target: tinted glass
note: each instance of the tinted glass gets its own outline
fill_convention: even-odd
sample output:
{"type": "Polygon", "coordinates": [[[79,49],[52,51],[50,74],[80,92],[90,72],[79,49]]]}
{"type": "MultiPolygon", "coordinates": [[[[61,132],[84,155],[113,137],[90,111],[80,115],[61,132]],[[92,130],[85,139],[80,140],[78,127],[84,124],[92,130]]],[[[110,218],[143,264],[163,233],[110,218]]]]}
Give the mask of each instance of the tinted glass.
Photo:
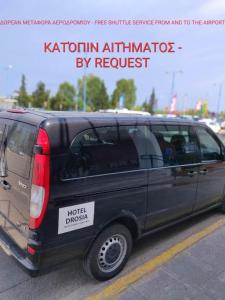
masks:
{"type": "Polygon", "coordinates": [[[0,127],[0,174],[1,176],[5,176],[6,168],[4,161],[4,137],[6,133],[5,132],[5,125],[1,124],[0,127]]]}
{"type": "Polygon", "coordinates": [[[199,162],[199,151],[197,139],[191,126],[159,125],[152,125],[152,132],[154,136],[158,143],[159,147],[154,154],[155,158],[152,163],[152,167],[168,166],[173,165],[178,165],[189,164],[199,162]]]}
{"type": "Polygon", "coordinates": [[[205,128],[201,127],[197,127],[196,130],[200,144],[201,156],[201,160],[220,160],[221,158],[221,148],[219,144],[216,140],[205,128]]]}
{"type": "Polygon", "coordinates": [[[0,145],[1,145],[4,131],[5,125],[1,124],[0,125],[0,145]]]}
{"type": "Polygon", "coordinates": [[[128,126],[122,126],[120,127],[106,127],[90,129],[83,132],[75,138],[71,145],[70,152],[71,152],[70,159],[63,171],[63,178],[72,178],[111,173],[134,170],[146,167],[143,155],[145,154],[145,126],[136,127],[128,126]]]}
{"type": "Polygon", "coordinates": [[[35,131],[36,133],[35,127],[30,125],[17,122],[19,123],[14,123],[8,132],[6,152],[6,157],[7,169],[25,178],[29,178],[31,163],[32,153],[35,140],[35,131]]]}

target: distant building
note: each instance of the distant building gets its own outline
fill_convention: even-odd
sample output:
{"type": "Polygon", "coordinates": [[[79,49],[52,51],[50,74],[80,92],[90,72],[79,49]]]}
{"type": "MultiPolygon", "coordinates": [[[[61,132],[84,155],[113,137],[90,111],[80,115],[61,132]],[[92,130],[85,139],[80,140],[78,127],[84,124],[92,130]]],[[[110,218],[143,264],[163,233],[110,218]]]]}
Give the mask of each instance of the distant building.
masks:
{"type": "Polygon", "coordinates": [[[3,97],[0,96],[0,110],[5,110],[10,109],[16,107],[17,101],[17,100],[9,98],[3,97]]]}

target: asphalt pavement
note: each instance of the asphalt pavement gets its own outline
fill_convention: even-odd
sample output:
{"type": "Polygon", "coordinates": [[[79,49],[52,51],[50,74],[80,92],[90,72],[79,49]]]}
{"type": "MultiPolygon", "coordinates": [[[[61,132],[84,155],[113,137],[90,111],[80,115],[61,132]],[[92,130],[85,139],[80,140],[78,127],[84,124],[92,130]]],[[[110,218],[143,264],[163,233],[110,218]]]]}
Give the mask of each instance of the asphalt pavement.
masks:
{"type": "MultiPolygon", "coordinates": [[[[93,299],[103,290],[108,287],[112,287],[112,291],[117,280],[127,276],[136,269],[150,261],[168,249],[224,218],[224,216],[217,209],[149,236],[137,242],[134,248],[133,253],[127,265],[121,274],[109,281],[105,282],[98,282],[88,277],[83,271],[81,262],[77,260],[59,265],[54,267],[46,273],[36,278],[29,277],[17,264],[14,259],[0,250],[0,300],[15,299],[20,300],[29,299],[73,299],[77,300],[86,298],[93,299]]],[[[202,299],[206,300],[211,299],[225,299],[225,226],[221,227],[197,242],[191,247],[186,249],[152,272],[148,272],[137,281],[128,285],[124,291],[119,295],[119,299],[139,299],[155,299],[159,300],[164,299],[170,300],[181,299],[202,299]]]]}
{"type": "Polygon", "coordinates": [[[126,292],[121,295],[118,299],[123,300],[130,300],[134,299],[143,300],[161,300],[165,299],[178,300],[182,299],[209,300],[225,300],[225,227],[223,227],[196,243],[195,245],[178,255],[169,262],[162,266],[150,275],[147,275],[136,283],[126,289],[126,292]]]}

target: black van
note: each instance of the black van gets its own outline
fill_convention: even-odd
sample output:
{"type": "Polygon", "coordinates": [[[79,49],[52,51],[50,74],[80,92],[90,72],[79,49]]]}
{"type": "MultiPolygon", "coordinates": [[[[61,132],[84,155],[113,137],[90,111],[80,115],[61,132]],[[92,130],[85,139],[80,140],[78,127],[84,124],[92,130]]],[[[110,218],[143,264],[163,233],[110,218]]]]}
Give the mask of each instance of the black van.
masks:
{"type": "Polygon", "coordinates": [[[131,252],[133,242],[144,235],[155,231],[209,209],[219,206],[224,210],[225,166],[225,152],[224,147],[218,138],[209,128],[202,124],[179,119],[164,119],[145,116],[101,113],[48,112],[19,110],[0,112],[0,236],[1,246],[18,260],[33,276],[41,269],[54,263],[79,256],[83,257],[86,271],[98,280],[106,280],[116,275],[124,267],[131,252]]]}

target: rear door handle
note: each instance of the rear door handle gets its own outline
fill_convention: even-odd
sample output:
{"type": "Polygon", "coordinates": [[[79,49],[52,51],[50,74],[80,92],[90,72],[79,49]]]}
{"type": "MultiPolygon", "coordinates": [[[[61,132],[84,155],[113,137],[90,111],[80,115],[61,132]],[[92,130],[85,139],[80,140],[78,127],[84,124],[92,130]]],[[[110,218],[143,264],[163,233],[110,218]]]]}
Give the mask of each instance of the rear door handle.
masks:
{"type": "Polygon", "coordinates": [[[207,169],[203,169],[199,171],[199,174],[204,175],[205,175],[209,172],[208,171],[207,169]]]}
{"type": "Polygon", "coordinates": [[[1,180],[0,182],[0,186],[5,190],[9,190],[11,187],[11,185],[5,180],[1,180]]]}
{"type": "Polygon", "coordinates": [[[188,174],[188,176],[192,177],[198,174],[198,172],[194,171],[190,171],[186,174],[188,174]]]}

